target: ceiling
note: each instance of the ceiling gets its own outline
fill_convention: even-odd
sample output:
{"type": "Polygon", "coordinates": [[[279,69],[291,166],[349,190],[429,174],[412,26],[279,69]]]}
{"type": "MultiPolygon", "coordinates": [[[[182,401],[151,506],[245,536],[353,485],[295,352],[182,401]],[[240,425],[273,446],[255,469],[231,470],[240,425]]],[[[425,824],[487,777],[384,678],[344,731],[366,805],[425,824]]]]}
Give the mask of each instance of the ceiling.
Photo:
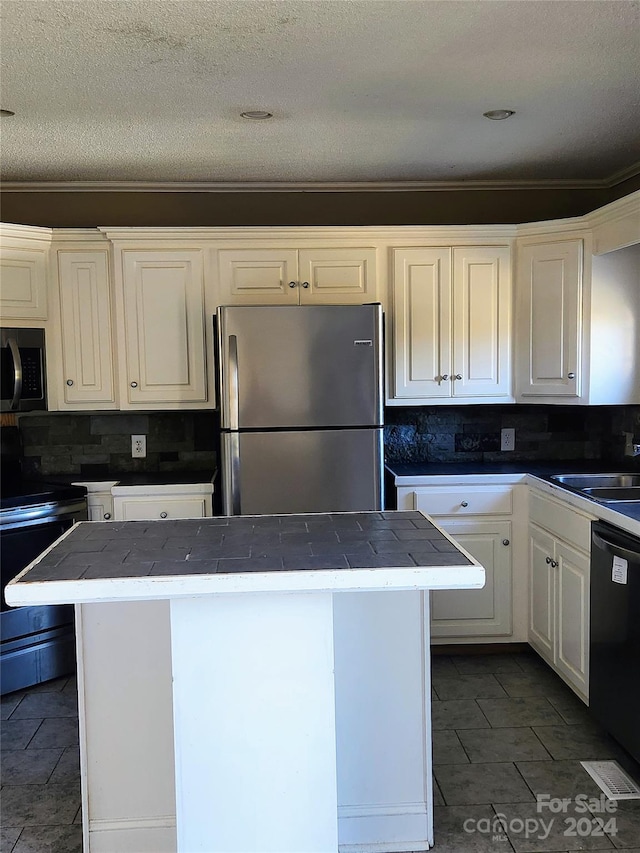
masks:
{"type": "Polygon", "coordinates": [[[11,182],[185,182],[200,185],[365,185],[408,186],[478,182],[485,184],[609,186],[640,171],[640,2],[631,0],[256,0],[1,0],[1,106],[16,113],[0,119],[1,177],[11,182]],[[506,121],[489,121],[481,113],[499,107],[516,111],[506,121]],[[274,113],[269,121],[247,121],[240,112],[258,109],[274,113]]]}

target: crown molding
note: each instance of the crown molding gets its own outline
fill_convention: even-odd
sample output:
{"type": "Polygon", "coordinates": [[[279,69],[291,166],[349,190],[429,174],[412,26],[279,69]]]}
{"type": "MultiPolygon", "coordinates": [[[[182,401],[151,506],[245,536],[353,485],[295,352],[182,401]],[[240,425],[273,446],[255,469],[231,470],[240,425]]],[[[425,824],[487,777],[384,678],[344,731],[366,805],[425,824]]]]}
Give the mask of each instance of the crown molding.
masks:
{"type": "Polygon", "coordinates": [[[632,167],[605,179],[508,180],[430,181],[369,182],[203,182],[183,181],[168,182],[124,181],[20,182],[4,181],[1,187],[3,193],[50,192],[108,192],[147,193],[156,192],[171,193],[325,193],[414,192],[512,190],[556,190],[560,189],[589,190],[609,189],[624,181],[640,174],[640,162],[632,167]]]}
{"type": "Polygon", "coordinates": [[[16,242],[28,245],[48,246],[52,240],[53,228],[38,226],[31,226],[8,223],[0,223],[0,242],[7,244],[10,243],[15,245],[16,242]]]}
{"type": "Polygon", "coordinates": [[[473,243],[481,240],[504,244],[516,236],[516,225],[473,225],[357,226],[230,226],[174,227],[98,226],[97,230],[115,244],[121,245],[134,240],[137,246],[151,246],[158,241],[165,243],[169,241],[183,245],[188,242],[201,246],[208,241],[224,241],[230,243],[251,240],[253,245],[260,245],[260,240],[274,246],[279,241],[286,245],[299,244],[306,240],[323,241],[348,240],[354,245],[363,245],[363,241],[390,241],[396,246],[425,245],[433,245],[445,240],[473,243]]]}

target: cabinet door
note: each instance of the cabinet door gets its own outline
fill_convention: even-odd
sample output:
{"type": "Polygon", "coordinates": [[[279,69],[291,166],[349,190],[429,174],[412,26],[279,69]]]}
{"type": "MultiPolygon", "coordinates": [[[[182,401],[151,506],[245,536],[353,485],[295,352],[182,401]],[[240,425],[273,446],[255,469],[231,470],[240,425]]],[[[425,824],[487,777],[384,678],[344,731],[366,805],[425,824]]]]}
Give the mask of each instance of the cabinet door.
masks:
{"type": "Polygon", "coordinates": [[[97,409],[115,408],[116,404],[113,361],[114,343],[112,335],[111,306],[107,252],[82,252],[58,251],[58,262],[62,348],[62,376],[64,395],[64,407],[73,408],[80,404],[88,404],[97,409]]]}
{"type": "Polygon", "coordinates": [[[556,574],[553,564],[555,543],[553,537],[534,525],[530,525],[529,538],[529,591],[530,603],[529,626],[529,642],[552,662],[554,659],[555,638],[556,574]]]}
{"type": "Polygon", "coordinates": [[[120,378],[127,390],[127,398],[121,401],[121,408],[142,407],[152,404],[160,404],[204,402],[207,398],[206,370],[203,260],[201,251],[135,251],[123,250],[122,255],[122,304],[126,359],[120,378]]]}
{"type": "Polygon", "coordinates": [[[462,247],[453,249],[453,342],[452,389],[454,397],[510,397],[512,393],[511,354],[511,296],[510,251],[508,247],[462,247]]]}
{"type": "Polygon", "coordinates": [[[218,266],[220,295],[219,302],[224,305],[259,304],[297,304],[299,300],[298,259],[296,250],[280,249],[223,249],[218,251],[218,266]]]}
{"type": "Polygon", "coordinates": [[[43,320],[47,319],[46,262],[47,255],[44,250],[21,249],[3,246],[0,252],[0,274],[2,285],[0,300],[0,312],[3,322],[10,319],[43,320]]]}
{"type": "Polygon", "coordinates": [[[107,521],[113,519],[113,499],[110,493],[95,493],[87,495],[88,513],[89,521],[107,521]]]}
{"type": "Polygon", "coordinates": [[[437,521],[454,539],[485,567],[486,579],[484,588],[476,590],[439,590],[431,593],[431,633],[433,637],[492,636],[510,635],[512,629],[511,582],[511,522],[488,520],[460,521],[442,518],[437,521]]]}
{"type": "Polygon", "coordinates": [[[446,398],[451,396],[451,251],[447,248],[413,248],[394,250],[393,287],[394,309],[394,332],[395,398],[446,398]]]}
{"type": "Polygon", "coordinates": [[[359,304],[375,301],[376,293],[376,250],[372,248],[347,248],[309,249],[299,250],[300,304],[359,304]]]}
{"type": "Polygon", "coordinates": [[[544,396],[576,398],[580,393],[581,348],[580,344],[582,285],[582,239],[524,246],[520,249],[518,265],[519,328],[518,349],[518,391],[522,398],[544,396]]]}
{"type": "Polygon", "coordinates": [[[114,497],[114,512],[116,520],[144,520],[200,518],[211,514],[210,497],[202,496],[181,498],[171,497],[142,498],[138,497],[114,497]]]}
{"type": "Polygon", "coordinates": [[[589,561],[587,557],[564,543],[556,542],[557,602],[556,606],[557,638],[555,662],[558,671],[583,694],[588,695],[589,610],[589,561]]]}

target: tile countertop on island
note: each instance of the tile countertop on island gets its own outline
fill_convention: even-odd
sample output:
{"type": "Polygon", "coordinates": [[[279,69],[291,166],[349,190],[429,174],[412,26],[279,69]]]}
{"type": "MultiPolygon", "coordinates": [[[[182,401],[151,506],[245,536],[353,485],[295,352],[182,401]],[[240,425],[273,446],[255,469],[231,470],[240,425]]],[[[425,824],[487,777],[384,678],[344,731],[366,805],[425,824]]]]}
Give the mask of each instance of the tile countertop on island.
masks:
{"type": "Polygon", "coordinates": [[[6,599],[11,605],[126,600],[141,600],[235,592],[398,590],[483,587],[485,570],[474,559],[419,511],[401,512],[379,512],[222,517],[168,521],[80,522],[7,585],[6,599]]]}
{"type": "Polygon", "coordinates": [[[388,463],[385,470],[396,486],[428,485],[439,486],[449,485],[457,479],[469,485],[486,483],[489,476],[492,483],[514,484],[524,483],[537,488],[592,516],[633,534],[640,535],[640,505],[631,503],[604,504],[586,495],[579,494],[552,479],[552,475],[578,473],[603,473],[624,471],[624,465],[585,460],[562,463],[554,462],[472,463],[388,463]]]}

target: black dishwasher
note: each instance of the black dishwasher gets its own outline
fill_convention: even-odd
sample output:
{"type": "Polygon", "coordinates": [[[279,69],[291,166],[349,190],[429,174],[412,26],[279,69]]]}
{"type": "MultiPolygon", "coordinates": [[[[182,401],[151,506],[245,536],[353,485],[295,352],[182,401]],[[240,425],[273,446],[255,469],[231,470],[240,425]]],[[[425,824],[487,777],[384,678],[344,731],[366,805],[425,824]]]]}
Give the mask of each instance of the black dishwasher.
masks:
{"type": "Polygon", "coordinates": [[[592,526],[590,620],[590,656],[589,707],[596,719],[636,760],[640,761],[640,539],[619,529],[602,522],[594,522],[592,526]]]}

